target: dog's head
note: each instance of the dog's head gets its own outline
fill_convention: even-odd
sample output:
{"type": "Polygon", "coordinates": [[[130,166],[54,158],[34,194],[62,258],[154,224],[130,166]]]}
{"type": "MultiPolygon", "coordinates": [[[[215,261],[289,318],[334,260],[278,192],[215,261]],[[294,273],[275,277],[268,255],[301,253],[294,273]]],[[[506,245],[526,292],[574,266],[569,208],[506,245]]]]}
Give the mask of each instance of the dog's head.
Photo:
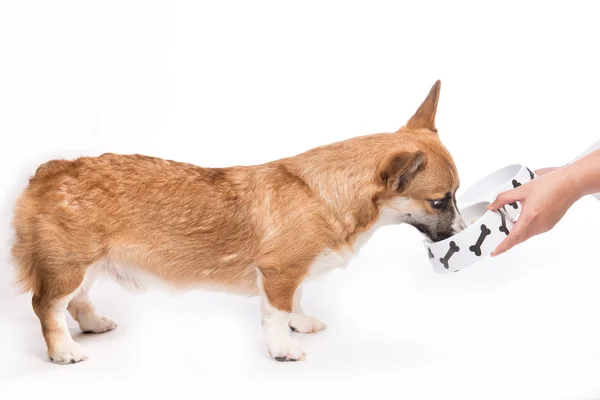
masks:
{"type": "Polygon", "coordinates": [[[387,207],[402,212],[402,221],[412,225],[432,241],[439,241],[449,237],[462,230],[465,226],[456,204],[455,194],[459,186],[459,178],[455,164],[450,154],[440,140],[435,125],[435,119],[440,89],[440,81],[437,81],[424,101],[405,126],[393,135],[393,143],[381,164],[379,176],[384,187],[381,200],[387,207]]]}

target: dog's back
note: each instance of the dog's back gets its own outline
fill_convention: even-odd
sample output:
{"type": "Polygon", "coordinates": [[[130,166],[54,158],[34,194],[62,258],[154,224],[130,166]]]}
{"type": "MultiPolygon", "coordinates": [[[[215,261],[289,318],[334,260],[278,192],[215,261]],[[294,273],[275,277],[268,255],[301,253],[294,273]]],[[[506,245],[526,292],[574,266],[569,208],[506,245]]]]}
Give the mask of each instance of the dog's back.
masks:
{"type": "Polygon", "coordinates": [[[246,185],[243,178],[247,172],[242,170],[201,168],[182,163],[136,155],[130,156],[106,154],[96,158],[82,158],[71,161],[54,160],[40,166],[17,203],[14,221],[16,236],[13,253],[18,269],[22,287],[35,293],[46,289],[46,277],[60,275],[63,283],[70,280],[65,274],[73,275],[73,282],[79,282],[87,267],[104,258],[145,267],[162,266],[152,272],[174,280],[191,279],[190,274],[206,274],[205,280],[221,279],[220,271],[227,270],[227,280],[243,279],[243,271],[231,271],[245,261],[230,257],[229,263],[223,263],[221,259],[235,252],[238,246],[243,246],[245,251],[238,254],[251,254],[257,243],[251,239],[257,237],[256,213],[260,211],[260,205],[250,204],[248,200],[252,195],[240,196],[246,185]]]}

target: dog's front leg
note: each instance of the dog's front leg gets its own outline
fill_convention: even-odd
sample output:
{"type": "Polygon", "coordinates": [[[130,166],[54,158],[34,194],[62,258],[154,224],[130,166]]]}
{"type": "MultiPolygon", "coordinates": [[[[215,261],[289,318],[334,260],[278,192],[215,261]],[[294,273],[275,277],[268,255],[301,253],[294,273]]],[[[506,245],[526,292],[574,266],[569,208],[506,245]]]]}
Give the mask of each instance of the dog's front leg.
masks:
{"type": "Polygon", "coordinates": [[[261,296],[261,304],[262,324],[265,334],[269,353],[276,361],[297,361],[304,360],[305,354],[297,341],[290,336],[290,323],[294,297],[295,292],[300,282],[295,279],[280,272],[269,269],[263,270],[259,269],[258,274],[258,284],[261,296]]]}
{"type": "Polygon", "coordinates": [[[296,290],[294,295],[292,312],[290,318],[290,327],[294,332],[303,333],[315,333],[327,328],[326,324],[314,316],[305,314],[301,306],[302,288],[300,285],[296,290]]]}

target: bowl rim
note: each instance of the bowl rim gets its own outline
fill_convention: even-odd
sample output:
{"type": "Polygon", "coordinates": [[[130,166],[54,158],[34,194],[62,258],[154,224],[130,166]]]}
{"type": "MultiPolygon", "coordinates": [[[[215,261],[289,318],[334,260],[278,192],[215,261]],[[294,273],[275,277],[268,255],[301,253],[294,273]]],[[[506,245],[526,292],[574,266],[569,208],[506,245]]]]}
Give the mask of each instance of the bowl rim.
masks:
{"type": "MultiPolygon", "coordinates": [[[[470,196],[473,198],[471,199],[466,198],[467,194],[472,190],[473,190],[483,182],[489,179],[494,175],[502,171],[512,168],[520,167],[512,177],[518,175],[523,169],[528,167],[523,163],[514,163],[497,169],[488,174],[482,178],[481,178],[467,188],[464,192],[460,194],[459,198],[457,199],[458,203],[466,203],[466,206],[470,206],[486,200],[478,200],[474,198],[478,196],[470,196]]],[[[497,194],[498,189],[507,182],[510,182],[510,179],[505,182],[499,183],[493,190],[489,195],[493,196],[497,194]]],[[[491,198],[489,201],[491,202],[491,198]]]]}

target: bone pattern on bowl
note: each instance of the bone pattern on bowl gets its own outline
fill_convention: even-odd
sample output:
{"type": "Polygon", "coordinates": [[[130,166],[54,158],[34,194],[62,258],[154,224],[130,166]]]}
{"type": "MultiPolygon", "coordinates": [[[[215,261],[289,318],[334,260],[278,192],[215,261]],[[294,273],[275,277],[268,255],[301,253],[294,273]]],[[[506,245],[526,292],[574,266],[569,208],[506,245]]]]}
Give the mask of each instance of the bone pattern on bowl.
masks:
{"type": "Polygon", "coordinates": [[[461,268],[471,264],[477,260],[483,258],[488,255],[491,251],[507,234],[512,226],[512,221],[508,218],[504,209],[497,211],[487,211],[486,203],[471,206],[471,210],[466,210],[469,212],[485,211],[481,217],[476,219],[474,224],[466,228],[464,235],[458,234],[449,239],[445,245],[442,243],[430,243],[427,250],[430,261],[434,266],[439,265],[446,271],[457,271],[461,268]],[[459,258],[464,252],[465,249],[472,256],[462,255],[463,260],[456,260],[457,255],[459,258]],[[438,250],[431,247],[440,247],[438,250]]]}
{"type": "Polygon", "coordinates": [[[449,262],[452,255],[460,251],[460,249],[453,240],[452,242],[451,240],[449,248],[445,256],[441,258],[440,259],[439,261],[443,264],[446,269],[449,269],[449,262]]]}
{"type": "Polygon", "coordinates": [[[469,249],[471,251],[477,256],[481,256],[482,252],[481,247],[486,237],[491,234],[491,230],[484,224],[481,224],[481,233],[475,244],[470,246],[469,249]]]}
{"type": "Polygon", "coordinates": [[[467,223],[467,228],[458,234],[440,242],[426,244],[429,259],[436,272],[455,272],[488,256],[495,247],[509,234],[512,227],[521,210],[521,203],[508,204],[496,212],[488,211],[487,206],[500,192],[518,187],[535,178],[535,174],[527,167],[521,164],[513,164],[492,173],[468,189],[459,201],[459,206],[462,210],[463,218],[467,223]]]}
{"type": "MultiPolygon", "coordinates": [[[[484,224],[480,224],[480,235],[477,240],[473,245],[469,246],[469,250],[479,257],[483,254],[481,248],[487,236],[488,236],[493,232],[484,224]]],[[[445,269],[449,269],[450,265],[450,260],[452,256],[460,251],[460,247],[456,243],[455,241],[450,241],[448,249],[444,256],[439,259],[445,269]]],[[[498,228],[499,231],[502,232],[508,231],[506,224],[506,217],[503,211],[498,212],[501,216],[501,224],[498,228]]],[[[428,249],[429,258],[432,259],[435,257],[430,247],[428,249]]]]}

